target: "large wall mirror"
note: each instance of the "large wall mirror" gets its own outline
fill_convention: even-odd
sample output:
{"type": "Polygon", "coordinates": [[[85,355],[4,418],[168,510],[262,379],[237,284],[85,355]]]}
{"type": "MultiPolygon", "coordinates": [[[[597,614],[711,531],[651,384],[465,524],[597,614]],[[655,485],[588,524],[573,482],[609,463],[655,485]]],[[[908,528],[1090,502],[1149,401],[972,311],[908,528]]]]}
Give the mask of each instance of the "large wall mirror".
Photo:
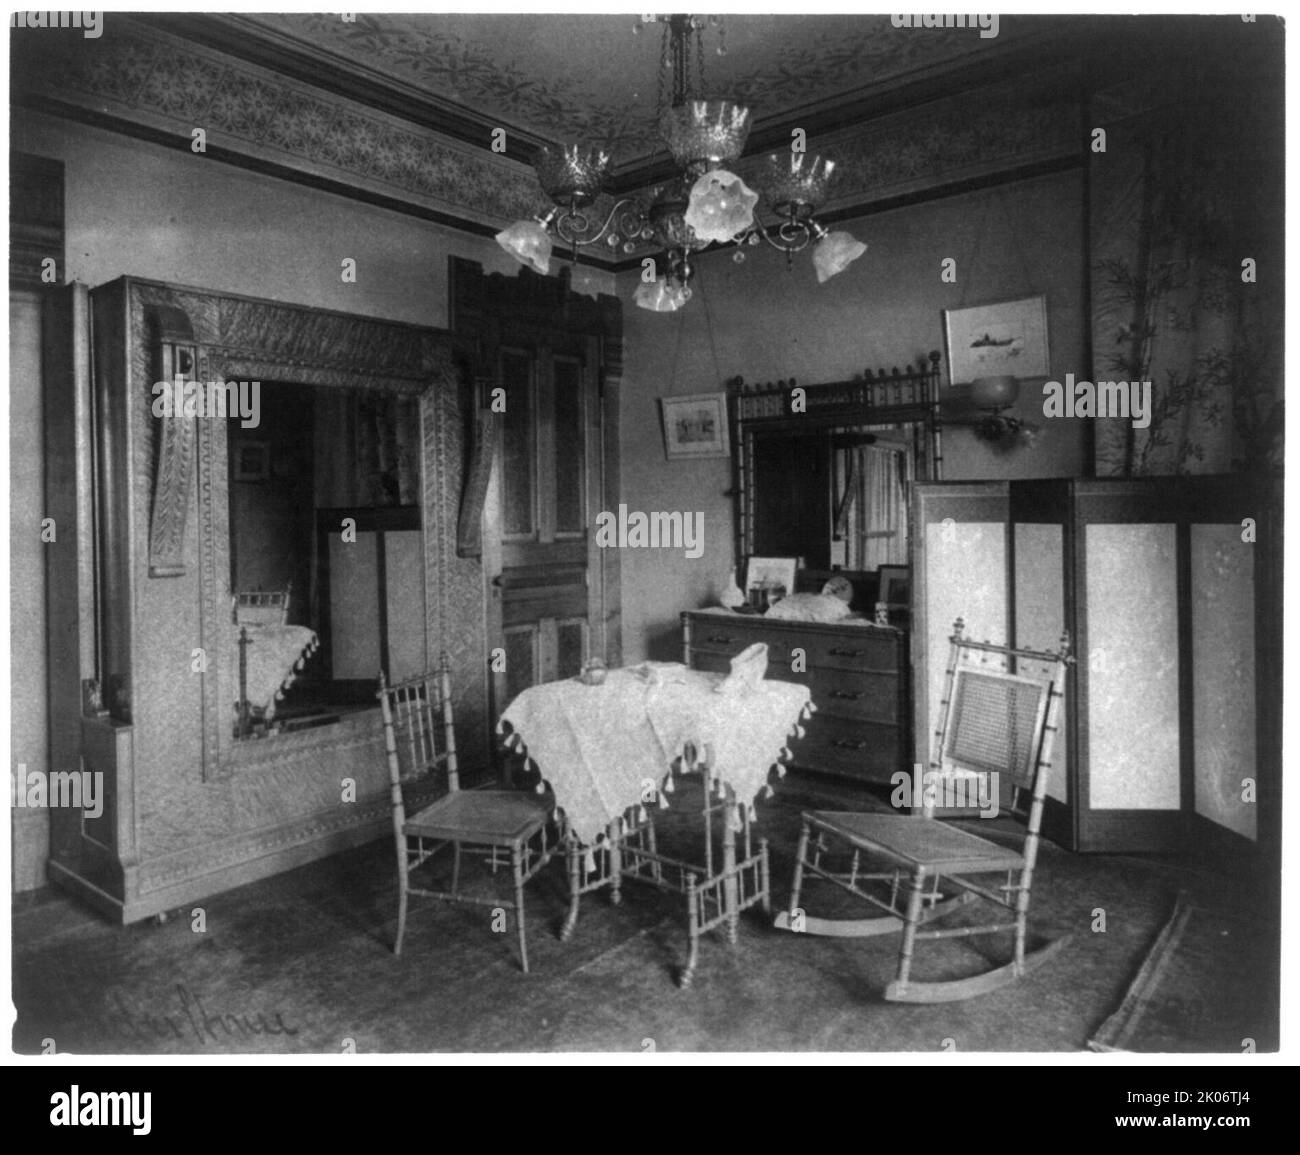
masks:
{"type": "Polygon", "coordinates": [[[882,566],[909,566],[908,507],[913,481],[941,479],[941,444],[938,417],[939,353],[933,352],[916,367],[865,375],[861,380],[805,386],[792,380],[754,386],[738,378],[729,383],[735,451],[737,560],[742,566],[749,557],[796,557],[811,574],[837,569],[851,573],[876,574],[882,566]]]}

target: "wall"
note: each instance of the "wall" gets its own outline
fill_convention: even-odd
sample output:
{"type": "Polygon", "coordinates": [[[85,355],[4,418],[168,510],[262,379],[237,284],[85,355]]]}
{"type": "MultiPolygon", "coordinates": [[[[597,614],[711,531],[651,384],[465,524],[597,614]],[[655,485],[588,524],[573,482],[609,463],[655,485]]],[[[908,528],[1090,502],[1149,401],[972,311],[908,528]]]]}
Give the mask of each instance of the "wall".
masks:
{"type": "MultiPolygon", "coordinates": [[[[519,266],[489,238],[468,236],[416,218],[222,164],[181,148],[166,148],[16,107],[12,112],[10,143],[13,149],[65,162],[67,266],[58,279],[100,285],[125,274],[440,328],[448,326],[448,257],[457,254],[482,263],[486,270],[514,274],[519,266]],[[356,283],[343,283],[340,262],[345,256],[357,260],[356,283]]],[[[11,758],[44,770],[45,728],[43,617],[43,558],[30,547],[14,548],[11,566],[15,718],[11,758]]],[[[39,404],[39,339],[34,311],[23,364],[11,363],[11,479],[16,479],[10,517],[26,519],[39,509],[44,465],[39,404]]],[[[17,890],[41,884],[47,847],[44,815],[14,824],[13,866],[17,890]]],[[[614,276],[579,266],[574,270],[573,290],[586,293],[614,292],[614,276]]]]}
{"type": "MultiPolygon", "coordinates": [[[[843,225],[870,246],[868,252],[841,275],[819,286],[808,253],[798,254],[787,273],[784,257],[765,246],[747,250],[743,265],[726,252],[700,257],[694,299],[677,314],[657,314],[635,307],[631,300],[639,274],[621,275],[627,355],[622,414],[622,495],[630,510],[703,512],[705,549],[699,559],[686,559],[682,550],[655,550],[624,558],[623,612],[625,661],[679,657],[679,612],[716,599],[733,566],[730,460],[665,461],[657,399],[665,395],[715,391],[737,373],[754,382],[794,378],[810,384],[849,378],[867,368],[900,366],[944,346],[943,309],[1043,293],[1048,297],[1051,375],[1086,374],[1082,173],[1073,171],[875,214],[843,225]],[[940,282],[941,261],[950,256],[957,260],[957,283],[940,282]]],[[[1083,429],[1073,420],[1042,418],[1040,378],[1023,381],[1015,413],[1041,426],[1035,445],[1002,454],[964,429],[944,429],[944,480],[1083,475],[1087,469],[1083,429]]]]}
{"type": "MultiPolygon", "coordinates": [[[[47,730],[46,575],[41,523],[44,513],[44,467],[41,451],[43,425],[39,294],[29,292],[10,293],[9,405],[10,517],[10,708],[11,772],[16,775],[24,763],[28,772],[44,773],[50,770],[47,730]]],[[[46,810],[13,808],[10,813],[13,844],[12,876],[15,893],[39,886],[45,882],[45,861],[48,851],[48,814],[46,810]]]]}
{"type": "MultiPolygon", "coordinates": [[[[184,149],[170,149],[38,114],[14,110],[10,147],[66,162],[66,223],[68,268],[60,280],[79,280],[92,286],[129,274],[217,291],[240,293],[435,327],[447,326],[447,257],[455,253],[482,262],[487,271],[515,272],[519,266],[489,238],[470,237],[416,218],[225,165],[184,149]],[[357,260],[356,283],[343,283],[340,263],[345,257],[357,260]]],[[[573,290],[584,293],[613,292],[611,275],[579,266],[574,275],[573,290]]]]}

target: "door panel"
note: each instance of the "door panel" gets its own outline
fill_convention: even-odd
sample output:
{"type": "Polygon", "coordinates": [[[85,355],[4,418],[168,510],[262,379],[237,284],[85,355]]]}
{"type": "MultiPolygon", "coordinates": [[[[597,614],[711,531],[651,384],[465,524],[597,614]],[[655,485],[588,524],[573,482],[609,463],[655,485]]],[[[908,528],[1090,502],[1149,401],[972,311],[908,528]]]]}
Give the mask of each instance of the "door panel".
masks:
{"type": "MultiPolygon", "coordinates": [[[[589,461],[597,443],[600,428],[591,418],[599,411],[594,378],[582,348],[553,333],[544,335],[529,347],[509,347],[501,349],[500,372],[506,407],[498,456],[499,482],[500,567],[492,582],[500,601],[500,629],[513,631],[532,625],[532,653],[528,660],[528,680],[523,682],[507,670],[505,689],[509,697],[527,685],[577,673],[587,656],[590,609],[586,515],[589,461]]],[[[512,657],[506,646],[507,667],[512,657]]]]}
{"type": "Polygon", "coordinates": [[[613,296],[572,293],[567,269],[547,279],[523,269],[517,276],[484,273],[476,263],[451,258],[451,326],[474,355],[479,407],[496,413],[497,442],[483,502],[482,555],[492,715],[498,718],[513,697],[531,684],[574,675],[593,653],[615,664],[619,656],[619,570],[616,552],[596,548],[591,530],[596,510],[618,508],[618,443],[616,423],[607,419],[606,405],[616,406],[622,365],[621,303],[613,296]]]}

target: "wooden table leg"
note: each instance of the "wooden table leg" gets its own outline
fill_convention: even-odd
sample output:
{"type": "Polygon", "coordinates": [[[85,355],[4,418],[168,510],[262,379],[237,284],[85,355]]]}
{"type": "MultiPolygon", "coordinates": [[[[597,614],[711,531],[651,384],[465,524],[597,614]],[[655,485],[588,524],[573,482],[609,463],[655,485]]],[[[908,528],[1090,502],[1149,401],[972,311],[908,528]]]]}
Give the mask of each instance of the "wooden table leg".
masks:
{"type": "Polygon", "coordinates": [[[727,913],[727,934],[728,942],[733,945],[737,942],[738,932],[739,906],[738,883],[734,872],[736,865],[736,844],[735,833],[730,814],[726,814],[724,818],[723,848],[724,900],[727,913]]]}
{"type": "Polygon", "coordinates": [[[559,937],[561,941],[568,941],[575,927],[579,915],[581,892],[581,856],[583,852],[581,845],[573,834],[566,834],[565,839],[566,864],[569,884],[569,909],[562,925],[559,937]]]}
{"type": "Polygon", "coordinates": [[[609,848],[609,859],[608,866],[611,882],[611,905],[618,906],[621,902],[622,854],[622,835],[620,831],[620,819],[615,819],[607,829],[607,844],[609,848]]]}
{"type": "Polygon", "coordinates": [[[529,970],[526,941],[524,897],[524,882],[523,849],[518,843],[511,847],[512,872],[513,876],[517,931],[523,972],[527,974],[529,970]]]}
{"type": "Polygon", "coordinates": [[[689,988],[692,982],[698,956],[698,945],[700,936],[696,874],[687,873],[688,926],[689,944],[687,962],[679,978],[679,987],[683,989],[689,988]]]}

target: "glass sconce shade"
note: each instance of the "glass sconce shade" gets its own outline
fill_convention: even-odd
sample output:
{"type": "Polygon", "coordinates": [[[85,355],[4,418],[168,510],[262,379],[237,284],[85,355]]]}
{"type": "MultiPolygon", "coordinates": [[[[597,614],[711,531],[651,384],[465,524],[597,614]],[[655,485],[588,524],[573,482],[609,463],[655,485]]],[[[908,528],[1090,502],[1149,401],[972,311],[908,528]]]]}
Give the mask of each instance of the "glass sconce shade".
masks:
{"type": "Polygon", "coordinates": [[[971,383],[971,401],[976,407],[988,409],[1000,409],[1014,404],[1019,394],[1019,378],[1009,375],[977,377],[971,383]]]}
{"type": "Polygon", "coordinates": [[[731,100],[689,100],[664,112],[661,122],[661,132],[679,166],[704,165],[713,167],[729,164],[740,157],[750,130],[750,109],[731,100]]]}
{"type": "Polygon", "coordinates": [[[557,204],[579,207],[593,202],[600,192],[610,161],[610,155],[599,147],[570,144],[558,148],[542,147],[539,151],[535,166],[540,184],[550,199],[557,204]]]}
{"type": "Polygon", "coordinates": [[[526,265],[543,275],[549,274],[549,267],[552,250],[552,241],[546,229],[538,222],[521,220],[512,224],[494,237],[500,246],[522,264],[526,265]]]}
{"type": "Polygon", "coordinates": [[[841,272],[866,252],[868,246],[844,231],[834,231],[826,234],[813,248],[813,260],[818,282],[822,283],[841,272]]]}
{"type": "Polygon", "coordinates": [[[749,189],[741,178],[724,170],[716,170],[702,175],[692,187],[684,220],[701,242],[729,242],[750,228],[754,219],[753,211],[758,199],[758,194],[749,189]]]}

